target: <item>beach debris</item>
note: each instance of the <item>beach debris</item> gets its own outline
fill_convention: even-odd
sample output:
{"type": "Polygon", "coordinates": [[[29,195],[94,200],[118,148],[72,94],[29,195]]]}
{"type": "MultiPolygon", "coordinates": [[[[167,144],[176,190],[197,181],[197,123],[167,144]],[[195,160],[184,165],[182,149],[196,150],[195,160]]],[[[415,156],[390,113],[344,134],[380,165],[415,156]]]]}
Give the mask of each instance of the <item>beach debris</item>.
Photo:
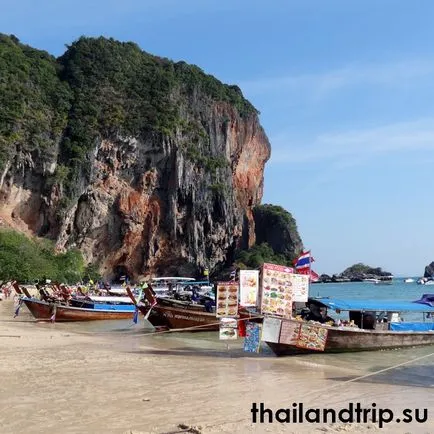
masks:
{"type": "Polygon", "coordinates": [[[147,402],[151,400],[150,398],[146,397],[147,398],[142,398],[143,403],[144,402],[147,402]]]}
{"type": "Polygon", "coordinates": [[[179,434],[184,433],[199,434],[203,434],[202,429],[202,427],[198,426],[190,426],[186,424],[178,424],[178,426],[179,430],[162,433],[165,434],[179,434]]]}
{"type": "Polygon", "coordinates": [[[184,430],[184,432],[195,434],[202,434],[202,427],[198,426],[189,426],[185,424],[179,424],[178,426],[179,428],[184,430]]]}

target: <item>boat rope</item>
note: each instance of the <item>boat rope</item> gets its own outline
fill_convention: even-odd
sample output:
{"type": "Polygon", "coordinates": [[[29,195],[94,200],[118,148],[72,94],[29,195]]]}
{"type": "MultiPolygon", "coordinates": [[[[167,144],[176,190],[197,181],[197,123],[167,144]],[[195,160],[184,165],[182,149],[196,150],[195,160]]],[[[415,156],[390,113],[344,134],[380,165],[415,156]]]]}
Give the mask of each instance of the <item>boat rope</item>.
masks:
{"type": "Polygon", "coordinates": [[[363,379],[377,375],[397,368],[403,366],[434,356],[434,351],[432,353],[411,359],[401,363],[385,368],[366,374],[362,375],[332,386],[328,386],[324,388],[312,391],[299,398],[299,401],[302,402],[307,397],[315,394],[317,395],[323,392],[329,392],[329,391],[353,382],[359,381],[363,379]]]}
{"type": "MultiPolygon", "coordinates": [[[[350,383],[358,381],[365,378],[377,375],[381,373],[389,371],[405,365],[434,356],[434,351],[432,353],[415,358],[389,367],[348,380],[341,383],[312,391],[300,397],[297,397],[298,402],[304,402],[305,398],[315,394],[317,396],[323,392],[328,392],[333,389],[343,386],[350,383]]],[[[175,434],[185,432],[191,432],[195,433],[198,431],[189,431],[188,428],[198,429],[195,427],[188,427],[186,431],[175,431],[165,432],[161,434],[175,434]]],[[[240,420],[227,422],[225,423],[230,423],[243,422],[246,420],[242,419],[240,420]]],[[[327,399],[330,399],[330,395],[327,395],[327,399]]],[[[213,425],[211,426],[215,427],[218,425],[213,425]]],[[[210,426],[206,426],[206,428],[210,428],[210,426]]],[[[220,427],[225,424],[221,424],[220,427]]],[[[181,425],[178,426],[181,428],[181,425]]],[[[199,433],[201,432],[199,429],[199,433]]]]}
{"type": "MultiPolygon", "coordinates": [[[[188,331],[192,331],[206,327],[217,326],[221,323],[219,321],[214,323],[210,323],[184,328],[171,329],[158,331],[153,331],[136,335],[130,336],[133,337],[155,336],[163,334],[173,333],[176,332],[176,333],[188,331]]],[[[76,332],[77,334],[90,335],[98,335],[113,334],[113,333],[117,335],[122,334],[130,334],[130,332],[118,332],[108,331],[106,332],[101,332],[97,333],[93,332],[76,332]]],[[[237,318],[237,321],[241,322],[242,321],[248,321],[256,319],[260,319],[264,317],[261,315],[254,316],[243,318],[237,318]]],[[[130,327],[134,327],[134,323],[130,327]]]]}

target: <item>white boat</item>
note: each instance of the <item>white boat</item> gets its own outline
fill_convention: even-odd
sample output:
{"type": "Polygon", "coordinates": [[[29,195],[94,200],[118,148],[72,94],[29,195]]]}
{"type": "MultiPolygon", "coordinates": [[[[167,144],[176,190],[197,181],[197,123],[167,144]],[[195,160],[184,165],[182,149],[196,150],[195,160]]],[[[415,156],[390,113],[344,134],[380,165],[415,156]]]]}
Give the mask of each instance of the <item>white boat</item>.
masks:
{"type": "Polygon", "coordinates": [[[170,294],[174,292],[181,294],[188,285],[196,285],[196,279],[188,277],[157,277],[151,279],[151,285],[153,290],[159,298],[166,298],[174,294],[170,294]]]}
{"type": "Polygon", "coordinates": [[[87,298],[94,302],[104,303],[123,304],[130,304],[132,300],[128,297],[116,296],[97,296],[89,295],[91,296],[87,296],[87,298]]]}
{"type": "Polygon", "coordinates": [[[380,280],[375,278],[367,278],[362,280],[365,282],[367,282],[376,284],[380,282],[380,280]]]}
{"type": "Polygon", "coordinates": [[[427,280],[425,283],[425,285],[434,285],[434,280],[427,280]]]}
{"type": "Polygon", "coordinates": [[[116,296],[119,295],[119,296],[123,295],[127,295],[127,292],[125,287],[121,286],[111,286],[109,290],[108,288],[108,293],[109,293],[116,296]]]}
{"type": "Polygon", "coordinates": [[[411,278],[406,278],[405,280],[404,278],[404,283],[411,283],[415,282],[415,280],[411,278]]]}

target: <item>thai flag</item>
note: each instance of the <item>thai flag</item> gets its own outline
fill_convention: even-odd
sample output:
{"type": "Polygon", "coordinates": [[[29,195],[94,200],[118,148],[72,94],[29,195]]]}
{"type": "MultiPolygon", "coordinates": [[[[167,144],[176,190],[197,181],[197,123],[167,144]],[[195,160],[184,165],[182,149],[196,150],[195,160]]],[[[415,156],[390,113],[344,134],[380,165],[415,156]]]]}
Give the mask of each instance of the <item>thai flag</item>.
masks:
{"type": "Polygon", "coordinates": [[[294,264],[297,271],[310,268],[310,264],[315,261],[314,260],[314,259],[311,255],[310,251],[306,252],[303,252],[299,257],[299,258],[294,261],[294,264]]]}
{"type": "Polygon", "coordinates": [[[310,272],[310,281],[313,282],[317,282],[319,279],[319,275],[315,272],[312,270],[310,272]]]}
{"type": "Polygon", "coordinates": [[[309,277],[310,282],[315,282],[319,280],[319,276],[316,272],[311,269],[307,268],[302,268],[297,271],[297,275],[298,274],[308,275],[309,277]]]}

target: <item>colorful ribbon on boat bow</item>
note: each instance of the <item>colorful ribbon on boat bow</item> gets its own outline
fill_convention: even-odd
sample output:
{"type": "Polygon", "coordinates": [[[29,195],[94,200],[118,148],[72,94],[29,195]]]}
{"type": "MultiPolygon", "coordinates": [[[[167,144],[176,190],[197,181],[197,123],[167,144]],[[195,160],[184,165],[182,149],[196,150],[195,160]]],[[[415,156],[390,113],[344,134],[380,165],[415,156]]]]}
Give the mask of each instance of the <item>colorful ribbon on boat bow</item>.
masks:
{"type": "Polygon", "coordinates": [[[14,313],[14,318],[16,318],[19,314],[20,309],[23,302],[22,298],[20,298],[17,306],[14,313]]]}
{"type": "Polygon", "coordinates": [[[136,298],[135,309],[133,320],[133,323],[136,324],[138,323],[138,317],[139,311],[138,304],[140,301],[142,297],[142,292],[143,292],[142,288],[140,288],[139,295],[137,299],[136,298]]]}
{"type": "Polygon", "coordinates": [[[51,322],[55,322],[57,307],[56,303],[55,305],[54,303],[52,307],[52,313],[53,311],[51,318],[50,316],[50,320],[51,322]]]}

